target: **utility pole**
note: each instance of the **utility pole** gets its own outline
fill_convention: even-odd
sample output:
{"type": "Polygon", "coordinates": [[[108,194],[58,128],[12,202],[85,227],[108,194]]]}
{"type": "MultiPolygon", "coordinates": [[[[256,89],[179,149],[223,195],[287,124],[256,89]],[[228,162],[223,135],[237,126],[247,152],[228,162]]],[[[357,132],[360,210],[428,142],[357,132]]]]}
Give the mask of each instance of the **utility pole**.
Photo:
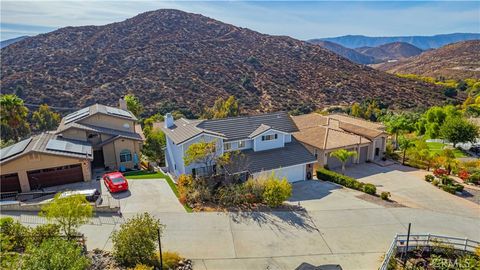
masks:
{"type": "Polygon", "coordinates": [[[407,261],[408,255],[409,241],[411,229],[411,223],[409,223],[408,228],[407,238],[406,243],[405,251],[403,261],[403,266],[405,267],[407,261]]]}
{"type": "Polygon", "coordinates": [[[161,229],[159,226],[158,231],[158,238],[159,252],[160,268],[160,270],[163,270],[163,260],[162,256],[161,239],[161,229]]]}

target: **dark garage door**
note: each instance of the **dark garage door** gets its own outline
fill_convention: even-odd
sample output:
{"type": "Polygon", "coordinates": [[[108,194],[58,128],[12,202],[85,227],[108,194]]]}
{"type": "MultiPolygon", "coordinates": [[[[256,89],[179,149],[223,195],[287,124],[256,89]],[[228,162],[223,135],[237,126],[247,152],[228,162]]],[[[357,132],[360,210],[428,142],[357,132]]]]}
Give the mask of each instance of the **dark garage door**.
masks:
{"type": "Polygon", "coordinates": [[[360,148],[360,153],[359,162],[362,163],[366,162],[368,157],[368,146],[365,146],[360,148]]]}
{"type": "Polygon", "coordinates": [[[83,181],[83,174],[81,164],[75,164],[73,165],[69,165],[58,167],[32,171],[27,172],[30,185],[30,187],[32,190],[58,185],[73,183],[83,181]]]}
{"type": "Polygon", "coordinates": [[[17,172],[13,174],[11,174],[1,175],[0,186],[1,193],[2,192],[12,192],[16,191],[21,192],[21,188],[17,172]]]}

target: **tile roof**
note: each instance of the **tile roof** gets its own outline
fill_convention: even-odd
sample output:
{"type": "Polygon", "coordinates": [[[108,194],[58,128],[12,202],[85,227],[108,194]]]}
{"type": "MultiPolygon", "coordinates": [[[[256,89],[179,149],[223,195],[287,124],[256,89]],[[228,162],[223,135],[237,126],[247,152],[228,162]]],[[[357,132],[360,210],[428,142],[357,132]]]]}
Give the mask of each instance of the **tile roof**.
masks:
{"type": "Polygon", "coordinates": [[[385,134],[385,131],[377,129],[374,129],[363,126],[356,125],[349,123],[343,122],[339,122],[339,127],[343,130],[353,133],[372,139],[382,134],[385,134]]]}
{"type": "Polygon", "coordinates": [[[264,124],[262,124],[247,137],[249,138],[253,138],[271,129],[273,129],[269,126],[264,124]]]}
{"type": "Polygon", "coordinates": [[[247,162],[247,169],[250,173],[254,173],[302,164],[315,162],[316,158],[300,143],[294,140],[291,142],[285,144],[285,147],[261,151],[246,150],[241,152],[246,156],[247,162]]]}
{"type": "Polygon", "coordinates": [[[272,113],[250,116],[235,117],[222,119],[202,120],[189,120],[181,118],[175,121],[173,126],[169,128],[164,128],[164,122],[155,123],[153,128],[159,128],[163,130],[169,138],[171,138],[175,144],[180,144],[202,133],[223,137],[225,141],[229,141],[249,138],[251,136],[268,130],[267,127],[283,132],[290,133],[298,130],[288,113],[284,112],[275,112],[277,113],[272,113]]]}
{"type": "Polygon", "coordinates": [[[381,123],[376,122],[372,122],[364,119],[354,117],[349,115],[341,114],[330,114],[332,115],[328,115],[328,118],[334,119],[344,123],[348,123],[354,125],[366,128],[373,129],[381,130],[385,130],[385,126],[381,123]]]}
{"type": "MultiPolygon", "coordinates": [[[[41,134],[34,136],[28,139],[28,144],[20,151],[13,155],[1,160],[1,163],[7,162],[15,159],[28,153],[33,152],[41,153],[46,154],[59,155],[68,157],[88,159],[93,161],[92,151],[92,147],[88,142],[84,142],[75,140],[65,139],[53,133],[46,132],[41,134]],[[68,148],[77,146],[81,149],[81,153],[77,152],[70,152],[70,150],[55,150],[51,149],[46,145],[52,140],[57,140],[67,142],[68,148]]],[[[13,147],[25,141],[22,141],[10,147],[13,147]]]]}
{"type": "Polygon", "coordinates": [[[74,128],[89,131],[105,134],[109,135],[118,136],[122,138],[124,138],[142,141],[144,139],[140,133],[124,131],[113,129],[102,127],[85,124],[77,123],[70,123],[66,125],[65,124],[63,130],[57,130],[57,134],[61,133],[61,132],[71,128],[74,128]]]}
{"type": "Polygon", "coordinates": [[[324,126],[328,125],[328,117],[315,113],[309,113],[311,114],[307,114],[296,116],[292,116],[292,118],[299,130],[300,130],[311,127],[320,126],[324,126]]]}
{"type": "Polygon", "coordinates": [[[314,127],[308,128],[302,130],[298,132],[293,133],[294,138],[304,143],[315,147],[319,149],[326,150],[341,148],[350,146],[354,146],[360,144],[370,143],[371,141],[365,137],[350,133],[340,130],[325,126],[318,126],[314,127]]]}

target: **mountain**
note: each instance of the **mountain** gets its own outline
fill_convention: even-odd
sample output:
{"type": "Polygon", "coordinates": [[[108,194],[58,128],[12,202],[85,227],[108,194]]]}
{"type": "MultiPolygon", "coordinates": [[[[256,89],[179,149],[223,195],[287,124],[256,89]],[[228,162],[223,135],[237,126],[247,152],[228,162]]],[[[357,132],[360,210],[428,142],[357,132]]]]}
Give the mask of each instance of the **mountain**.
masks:
{"type": "Polygon", "coordinates": [[[314,39],[308,41],[313,42],[319,40],[334,42],[348,48],[371,47],[376,47],[385,44],[395,42],[404,42],[409,43],[423,50],[438,48],[451,43],[455,43],[461,41],[480,39],[480,33],[455,33],[451,34],[446,34],[430,36],[404,36],[382,37],[372,37],[360,35],[350,35],[337,37],[314,39]]]}
{"type": "Polygon", "coordinates": [[[53,106],[78,108],[97,102],[109,105],[116,104],[118,98],[129,92],[136,94],[145,105],[147,112],[165,111],[179,109],[185,112],[199,113],[204,106],[211,106],[218,97],[236,96],[244,112],[302,109],[359,102],[369,98],[376,98],[396,109],[437,104],[444,102],[445,98],[434,85],[405,79],[353,63],[316,45],[288,37],[267,35],[220,22],[200,15],[174,10],[159,10],[140,14],[124,21],[101,26],[67,27],[19,41],[1,50],[1,93],[17,93],[29,103],[47,103],[53,106]]]}
{"type": "Polygon", "coordinates": [[[0,42],[0,49],[5,47],[9,45],[22,40],[29,37],[30,36],[22,36],[14,38],[1,41],[0,42]]]}
{"type": "Polygon", "coordinates": [[[361,47],[354,50],[364,55],[369,56],[377,60],[377,62],[384,62],[390,60],[395,60],[402,59],[418,55],[422,53],[422,50],[408,43],[402,42],[392,42],[394,43],[389,43],[375,47],[361,47]]]}
{"type": "Polygon", "coordinates": [[[386,63],[374,66],[381,70],[387,71],[391,73],[414,74],[425,76],[440,77],[455,79],[473,78],[480,79],[480,40],[473,40],[471,41],[465,41],[447,45],[438,49],[427,51],[418,56],[410,58],[393,63],[386,63]]]}
{"type": "Polygon", "coordinates": [[[344,47],[336,43],[327,41],[317,41],[313,44],[316,44],[341,56],[348,59],[353,62],[361,64],[370,64],[375,63],[377,62],[375,58],[358,52],[356,50],[344,47]]]}

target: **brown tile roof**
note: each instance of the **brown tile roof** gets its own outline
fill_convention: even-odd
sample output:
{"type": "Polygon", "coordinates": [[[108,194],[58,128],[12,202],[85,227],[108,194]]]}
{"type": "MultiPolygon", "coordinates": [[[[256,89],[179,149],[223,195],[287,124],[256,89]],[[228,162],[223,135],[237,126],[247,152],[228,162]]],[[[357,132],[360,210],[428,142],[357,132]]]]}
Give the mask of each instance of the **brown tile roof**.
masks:
{"type": "Polygon", "coordinates": [[[309,113],[311,114],[307,114],[296,116],[292,116],[292,118],[299,130],[311,127],[320,126],[324,126],[328,125],[328,118],[319,114],[315,113],[309,113]]]}
{"type": "Polygon", "coordinates": [[[386,133],[382,130],[374,129],[356,125],[349,123],[343,122],[339,122],[339,128],[345,131],[357,134],[363,136],[367,138],[372,139],[380,135],[386,133]]]}
{"type": "Polygon", "coordinates": [[[326,150],[346,147],[350,146],[354,146],[360,144],[370,143],[370,140],[361,136],[353,134],[325,126],[317,126],[304,129],[298,132],[293,133],[294,138],[301,142],[315,147],[319,149],[326,150]]]}
{"type": "Polygon", "coordinates": [[[385,126],[383,124],[369,121],[351,116],[343,114],[332,114],[327,116],[329,117],[329,118],[338,120],[339,121],[366,128],[373,129],[381,130],[385,130],[385,126]]]}

